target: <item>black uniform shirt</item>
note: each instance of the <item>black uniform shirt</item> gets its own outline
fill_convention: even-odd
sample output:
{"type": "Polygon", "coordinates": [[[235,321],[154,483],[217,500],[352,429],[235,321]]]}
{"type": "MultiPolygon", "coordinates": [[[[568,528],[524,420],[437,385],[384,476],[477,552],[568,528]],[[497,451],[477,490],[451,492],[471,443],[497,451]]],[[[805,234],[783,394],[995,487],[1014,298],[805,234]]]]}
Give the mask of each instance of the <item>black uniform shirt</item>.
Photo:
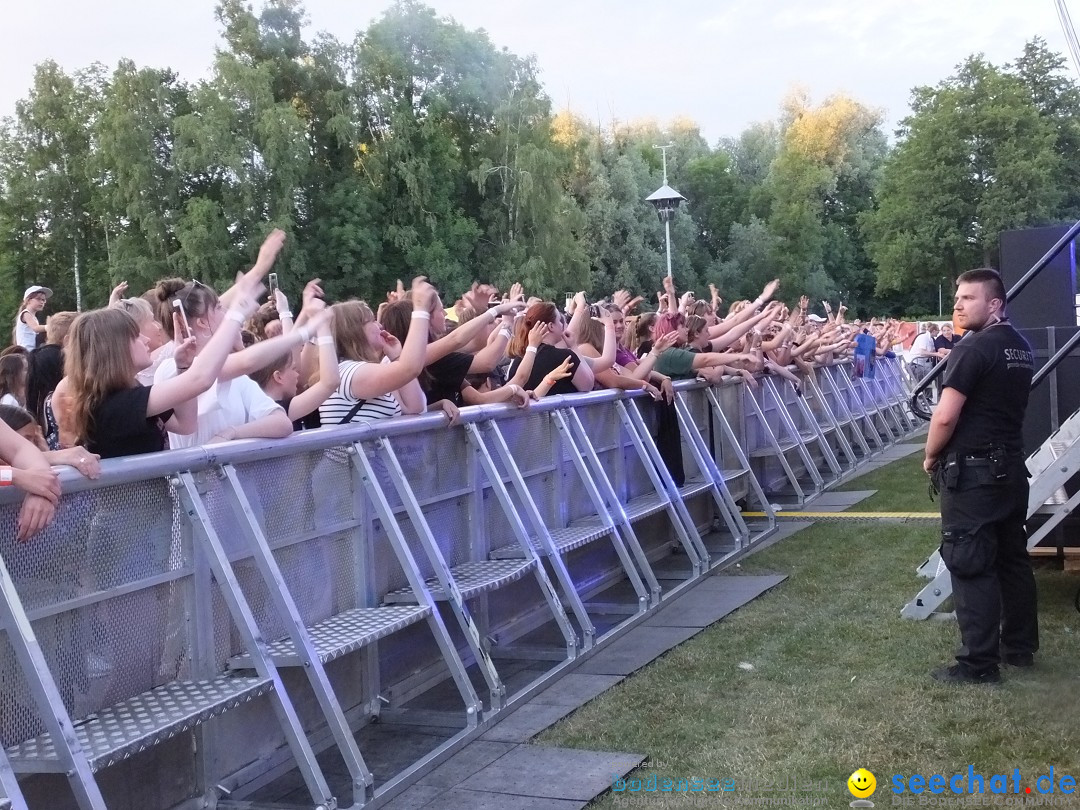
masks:
{"type": "Polygon", "coordinates": [[[956,345],[948,359],[943,385],[965,395],[966,399],[945,452],[981,453],[999,445],[1012,454],[1023,453],[1022,430],[1033,372],[1033,358],[1030,345],[1010,324],[1003,322],[966,335],[956,345]]]}

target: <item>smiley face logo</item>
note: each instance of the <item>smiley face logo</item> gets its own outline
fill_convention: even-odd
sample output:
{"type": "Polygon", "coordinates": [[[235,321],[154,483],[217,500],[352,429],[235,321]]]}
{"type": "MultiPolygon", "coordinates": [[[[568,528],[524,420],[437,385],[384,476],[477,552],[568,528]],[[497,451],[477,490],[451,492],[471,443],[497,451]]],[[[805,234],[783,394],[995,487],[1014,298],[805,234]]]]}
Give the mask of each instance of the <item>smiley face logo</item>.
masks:
{"type": "Polygon", "coordinates": [[[876,778],[871,772],[864,768],[860,768],[850,775],[847,783],[850,792],[855,798],[862,799],[871,796],[874,792],[876,788],[876,778]]]}

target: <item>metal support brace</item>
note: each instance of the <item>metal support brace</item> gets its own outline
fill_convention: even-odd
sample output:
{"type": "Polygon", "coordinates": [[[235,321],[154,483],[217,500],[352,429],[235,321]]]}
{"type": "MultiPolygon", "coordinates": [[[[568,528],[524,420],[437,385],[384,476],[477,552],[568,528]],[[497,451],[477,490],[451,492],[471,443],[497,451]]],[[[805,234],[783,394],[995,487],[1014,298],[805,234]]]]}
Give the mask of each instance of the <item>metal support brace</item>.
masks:
{"type": "Polygon", "coordinates": [[[330,681],[285,580],[232,465],[226,465],[222,467],[225,476],[227,494],[235,517],[247,536],[253,559],[265,584],[278,616],[285,626],[306,675],[351,776],[353,787],[354,804],[363,806],[374,796],[374,778],[363,758],[330,681]]]}
{"type": "Polygon", "coordinates": [[[387,535],[392,548],[400,563],[418,604],[426,606],[431,610],[427,620],[437,644],[465,705],[469,725],[475,727],[478,723],[482,705],[443,621],[437,605],[431,595],[410,548],[363,447],[357,442],[349,450],[363,486],[387,535]]]}
{"type": "Polygon", "coordinates": [[[754,495],[767,517],[768,528],[757,536],[749,538],[750,544],[773,531],[776,526],[776,514],[751,467],[749,460],[725,414],[715,389],[711,387],[706,390],[706,395],[710,403],[714,423],[719,425],[724,438],[734,453],[739,464],[739,470],[747,476],[754,495]]]}
{"type": "Polygon", "coordinates": [[[0,748],[0,790],[2,794],[0,798],[0,807],[5,801],[11,810],[28,810],[28,806],[7,757],[2,748],[0,748]]]}
{"type": "Polygon", "coordinates": [[[814,486],[815,494],[821,493],[825,485],[824,479],[806,445],[807,438],[815,442],[817,438],[816,432],[812,437],[806,437],[799,431],[784,399],[780,394],[775,382],[771,377],[766,376],[760,381],[767,396],[771,397],[777,411],[781,426],[790,439],[801,460],[814,486]]]}
{"type": "Polygon", "coordinates": [[[766,417],[765,412],[754,393],[747,385],[743,387],[744,402],[749,402],[758,422],[759,427],[762,434],[773,451],[772,455],[780,464],[788,481],[794,490],[798,504],[803,505],[807,497],[796,475],[766,417]]]}
{"type": "Polygon", "coordinates": [[[835,483],[843,476],[844,472],[834,451],[821,425],[806,400],[807,388],[807,382],[804,378],[802,396],[796,396],[795,403],[802,418],[802,423],[813,433],[827,465],[832,473],[832,479],[829,484],[835,483]]]}
{"type": "MultiPolygon", "coordinates": [[[[376,451],[384,458],[390,479],[406,511],[427,558],[457,620],[465,639],[488,686],[490,697],[490,712],[496,712],[502,708],[505,698],[505,687],[447,563],[432,534],[430,526],[387,438],[375,440],[376,451]]],[[[410,577],[410,584],[420,604],[426,604],[432,598],[422,579],[418,578],[424,594],[417,593],[410,577]]],[[[369,464],[362,446],[358,445],[355,453],[365,464],[369,464]]],[[[367,469],[369,485],[377,485],[377,480],[372,469],[367,469]]],[[[392,514],[387,515],[400,534],[400,529],[392,514]]],[[[390,529],[381,513],[385,528],[390,529]]],[[[400,540],[405,544],[404,535],[400,540]]]]}
{"type": "Polygon", "coordinates": [[[174,481],[185,513],[193,528],[196,554],[201,551],[205,553],[222,595],[258,676],[272,681],[273,688],[267,695],[299,767],[310,795],[316,804],[331,810],[337,807],[337,800],[332,795],[297,715],[283,685],[279,671],[269,658],[265,641],[244,595],[204,504],[192,472],[181,472],[174,481]]]}
{"type": "MultiPolygon", "coordinates": [[[[863,463],[871,457],[872,453],[866,438],[864,427],[859,424],[859,415],[854,412],[846,395],[837,384],[832,367],[823,367],[821,371],[822,377],[835,401],[836,409],[842,413],[841,418],[837,420],[840,427],[846,430],[850,429],[850,437],[854,440],[863,454],[858,464],[863,463]]],[[[856,445],[851,445],[853,450],[856,445]]],[[[845,431],[845,436],[849,435],[845,431]]]]}
{"type": "MultiPolygon", "coordinates": [[[[816,374],[807,374],[804,380],[804,393],[809,392],[812,396],[832,433],[836,436],[837,443],[848,462],[847,473],[854,470],[859,466],[859,461],[845,431],[834,413],[816,379],[816,374]]],[[[807,408],[810,412],[810,417],[817,421],[820,427],[820,422],[814,414],[812,409],[807,402],[807,408]]],[[[835,456],[838,463],[839,457],[835,456]]]]}
{"type": "MultiPolygon", "coordinates": [[[[582,630],[582,650],[592,649],[596,639],[596,631],[565,565],[564,561],[558,551],[549,530],[497,424],[492,421],[484,424],[484,429],[491,435],[491,443],[507,471],[536,538],[546,555],[559,583],[565,602],[569,604],[582,630]]],[[[529,544],[528,529],[522,524],[503,484],[501,475],[492,458],[478,426],[469,423],[467,428],[476,448],[481,452],[481,459],[492,487],[498,486],[495,491],[516,533],[519,531],[526,535],[525,540],[529,544]],[[503,503],[499,487],[508,500],[503,503]]]]}
{"type": "MultiPolygon", "coordinates": [[[[80,810],[106,810],[106,805],[86,756],[74,733],[73,724],[4,561],[0,556],[0,591],[3,597],[0,606],[0,621],[33,697],[39,716],[49,733],[80,810]]],[[[9,798],[14,801],[22,796],[12,773],[10,788],[5,767],[4,786],[9,798]]],[[[9,766],[7,758],[0,752],[4,766],[9,766]]]]}
{"type": "Polygon", "coordinates": [[[879,429],[874,417],[874,413],[868,409],[862,397],[843,367],[832,366],[833,378],[841,389],[846,392],[847,401],[853,412],[862,422],[862,431],[865,436],[868,432],[870,439],[879,451],[883,450],[885,446],[879,429]]]}
{"type": "MultiPolygon", "coordinates": [[[[514,535],[526,558],[533,560],[538,584],[565,641],[568,660],[576,657],[578,649],[578,637],[567,617],[566,611],[535,547],[495,463],[476,423],[468,423],[466,427],[467,437],[494,492],[514,535]]],[[[551,561],[552,566],[575,615],[588,617],[560,556],[556,550],[549,534],[540,532],[539,542],[551,561]]]]}
{"type": "Polygon", "coordinates": [[[677,488],[642,417],[636,400],[616,401],[616,410],[653,488],[656,497],[666,513],[684,552],[691,562],[695,577],[702,573],[703,568],[698,550],[703,544],[694,523],[683,516],[685,509],[677,488]],[[683,506],[681,512],[677,505],[683,506]]]}
{"type": "MultiPolygon", "coordinates": [[[[683,437],[700,471],[710,485],[709,489],[714,505],[735,541],[736,549],[740,549],[749,539],[749,531],[741,515],[741,511],[731,495],[722,473],[719,469],[709,447],[697,429],[682,392],[676,392],[675,404],[683,437]]],[[[703,561],[710,568],[723,560],[712,561],[702,541],[703,561]]]]}
{"type": "Polygon", "coordinates": [[[628,517],[601,462],[575,409],[554,412],[554,417],[561,433],[569,443],[571,452],[580,452],[575,465],[584,457],[588,469],[578,472],[585,478],[590,474],[598,489],[601,505],[613,523],[612,542],[618,556],[639,598],[639,613],[659,604],[661,597],[661,587],[639,542],[628,517]],[[628,550],[636,562],[639,570],[635,569],[628,550]]]}

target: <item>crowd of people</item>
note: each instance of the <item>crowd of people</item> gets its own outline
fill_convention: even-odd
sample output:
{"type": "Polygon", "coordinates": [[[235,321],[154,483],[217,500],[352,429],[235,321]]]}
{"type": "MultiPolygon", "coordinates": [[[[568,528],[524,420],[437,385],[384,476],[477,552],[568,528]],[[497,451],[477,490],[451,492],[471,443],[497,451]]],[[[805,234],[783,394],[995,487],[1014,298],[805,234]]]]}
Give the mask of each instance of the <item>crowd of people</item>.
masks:
{"type": "Polygon", "coordinates": [[[529,297],[518,283],[503,293],[491,285],[476,283],[449,307],[425,277],[416,278],[407,290],[402,283],[374,308],[360,299],[328,303],[317,278],[305,286],[296,315],[271,270],[286,238],[276,230],[264,241],[254,266],[222,294],[196,279],[165,279],[139,297],[126,297],[127,284],[117,285],[106,308],[81,313],[59,312],[43,317],[52,291],[37,284],[27,288],[15,319],[11,345],[0,354],[0,472],[0,482],[26,492],[18,523],[18,539],[25,540],[51,522],[61,491],[53,465],[67,465],[94,479],[104,459],[248,438],[283,439],[296,431],[442,410],[455,425],[462,406],[503,402],[523,409],[542,397],[609,388],[644,391],[656,401],[672,401],[672,380],[699,378],[715,383],[732,374],[756,387],[759,373],[786,377],[796,386],[819,365],[853,356],[857,374],[872,373],[874,358],[890,351],[898,338],[898,324],[892,320],[846,321],[846,308],[823,302],[825,315],[811,314],[806,295],[789,307],[775,299],[779,282],[769,282],[755,300],[726,303],[712,284],[707,300],[677,291],[671,277],[664,279],[655,311],[642,311],[643,299],[621,290],[591,304],[583,291],[567,297],[564,305],[529,297]]]}

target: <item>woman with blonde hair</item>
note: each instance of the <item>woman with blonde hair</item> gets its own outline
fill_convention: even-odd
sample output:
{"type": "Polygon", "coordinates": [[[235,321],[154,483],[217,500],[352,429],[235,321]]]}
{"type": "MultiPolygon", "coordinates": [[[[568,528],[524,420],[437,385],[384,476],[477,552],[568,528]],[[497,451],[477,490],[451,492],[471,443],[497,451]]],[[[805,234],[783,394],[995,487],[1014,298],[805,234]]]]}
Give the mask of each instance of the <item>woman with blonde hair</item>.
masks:
{"type": "Polygon", "coordinates": [[[412,283],[412,297],[415,307],[410,317],[410,325],[404,343],[383,329],[368,305],[362,301],[341,302],[332,306],[332,333],[337,354],[340,381],[337,389],[319,408],[321,425],[328,426],[393,417],[405,414],[418,414],[426,412],[426,398],[418,380],[424,365],[431,321],[430,308],[435,289],[422,277],[417,277],[412,283]]]}
{"type": "Polygon", "coordinates": [[[111,304],[112,307],[124,310],[133,317],[139,326],[140,333],[147,338],[152,361],[151,366],[139,372],[137,378],[142,385],[153,385],[155,371],[168,356],[160,350],[168,341],[167,336],[150,303],[142,297],[121,299],[111,304]]]}

